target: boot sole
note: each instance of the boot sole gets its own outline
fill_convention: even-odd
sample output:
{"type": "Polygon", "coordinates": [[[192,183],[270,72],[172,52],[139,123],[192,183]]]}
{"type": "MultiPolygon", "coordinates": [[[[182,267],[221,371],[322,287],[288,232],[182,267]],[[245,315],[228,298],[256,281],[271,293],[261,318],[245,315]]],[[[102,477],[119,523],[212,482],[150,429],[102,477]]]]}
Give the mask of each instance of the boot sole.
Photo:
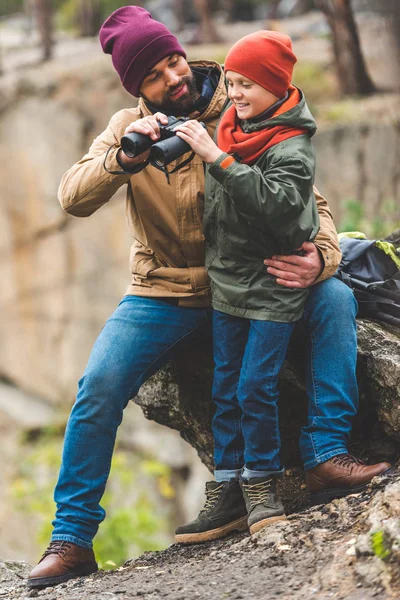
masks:
{"type": "Polygon", "coordinates": [[[336,498],[341,498],[352,494],[359,493],[365,490],[370,482],[367,482],[351,488],[336,488],[322,492],[317,493],[309,495],[309,501],[312,506],[329,503],[336,498]]]}
{"type": "Polygon", "coordinates": [[[86,576],[97,572],[98,568],[96,564],[96,567],[92,566],[74,572],[74,571],[67,573],[63,575],[50,577],[34,578],[28,579],[27,584],[29,588],[35,588],[52,587],[59,584],[67,581],[74,578],[86,576]]]}
{"type": "Polygon", "coordinates": [[[287,518],[284,514],[280,516],[276,516],[267,518],[257,522],[250,526],[250,533],[253,534],[257,533],[257,532],[271,524],[280,521],[287,520],[287,518]]]}
{"type": "Polygon", "coordinates": [[[247,519],[247,515],[226,525],[215,529],[200,533],[182,534],[175,534],[175,542],[183,544],[192,544],[201,543],[218,539],[227,535],[232,532],[237,531],[239,532],[248,530],[247,519]]]}

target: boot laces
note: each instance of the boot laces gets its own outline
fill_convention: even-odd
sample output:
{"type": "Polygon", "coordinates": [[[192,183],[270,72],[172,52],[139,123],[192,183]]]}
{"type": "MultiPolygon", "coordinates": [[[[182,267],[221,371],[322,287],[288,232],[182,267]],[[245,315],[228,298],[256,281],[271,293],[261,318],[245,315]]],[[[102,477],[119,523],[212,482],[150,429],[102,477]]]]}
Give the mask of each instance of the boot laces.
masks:
{"type": "Polygon", "coordinates": [[[213,489],[209,490],[206,488],[205,492],[206,496],[206,500],[203,508],[202,511],[208,511],[213,508],[218,501],[219,498],[223,487],[223,483],[217,487],[213,489]]]}
{"type": "Polygon", "coordinates": [[[361,460],[349,454],[343,454],[341,455],[335,456],[332,460],[333,463],[339,466],[347,467],[359,465],[364,465],[365,463],[361,460]]]}
{"type": "Polygon", "coordinates": [[[268,478],[268,480],[254,484],[247,484],[243,483],[242,486],[243,490],[247,493],[249,500],[251,508],[258,504],[260,504],[268,502],[268,497],[271,492],[271,488],[272,480],[268,478]]]}
{"type": "Polygon", "coordinates": [[[72,544],[69,542],[61,540],[52,541],[44,553],[41,560],[47,556],[51,554],[57,554],[61,556],[61,557],[65,555],[65,554],[72,544]]]}

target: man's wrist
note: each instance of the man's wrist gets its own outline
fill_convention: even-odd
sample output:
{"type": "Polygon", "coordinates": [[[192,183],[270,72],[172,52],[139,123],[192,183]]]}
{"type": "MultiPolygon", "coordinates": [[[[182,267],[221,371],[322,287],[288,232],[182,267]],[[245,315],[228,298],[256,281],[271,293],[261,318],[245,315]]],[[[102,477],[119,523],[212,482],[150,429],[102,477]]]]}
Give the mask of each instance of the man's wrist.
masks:
{"type": "Polygon", "coordinates": [[[146,162],[146,158],[143,158],[143,153],[137,157],[133,158],[128,157],[123,151],[121,147],[116,154],[116,159],[121,168],[128,172],[134,171],[140,166],[146,162]]]}

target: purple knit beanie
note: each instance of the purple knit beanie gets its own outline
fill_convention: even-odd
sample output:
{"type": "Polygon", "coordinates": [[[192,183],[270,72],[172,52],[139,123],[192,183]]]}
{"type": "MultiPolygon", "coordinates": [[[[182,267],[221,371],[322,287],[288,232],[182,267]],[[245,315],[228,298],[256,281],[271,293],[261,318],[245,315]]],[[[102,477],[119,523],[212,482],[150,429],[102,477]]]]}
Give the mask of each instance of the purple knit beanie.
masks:
{"type": "Polygon", "coordinates": [[[138,6],[125,6],[118,9],[111,14],[101,27],[99,35],[102,48],[105,53],[111,54],[113,64],[126,90],[134,96],[138,97],[141,84],[148,72],[161,60],[171,54],[180,54],[186,58],[186,54],[180,45],[176,37],[161,23],[153,19],[148,11],[138,6]]]}

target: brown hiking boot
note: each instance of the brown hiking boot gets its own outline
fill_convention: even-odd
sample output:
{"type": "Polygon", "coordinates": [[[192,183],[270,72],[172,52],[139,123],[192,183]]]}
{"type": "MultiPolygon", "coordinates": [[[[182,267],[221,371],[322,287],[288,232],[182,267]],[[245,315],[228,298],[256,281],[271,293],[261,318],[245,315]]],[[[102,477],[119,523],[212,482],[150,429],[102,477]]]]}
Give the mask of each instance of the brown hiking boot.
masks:
{"type": "Polygon", "coordinates": [[[320,464],[306,472],[306,481],[311,503],[315,505],[330,502],[332,499],[363,491],[374,477],[383,473],[392,467],[389,463],[384,462],[368,466],[362,461],[349,454],[341,454],[325,462],[320,464]]]}
{"type": "Polygon", "coordinates": [[[98,567],[95,558],[94,553],[92,549],[83,548],[67,541],[53,541],[49,545],[38,564],[31,572],[28,579],[28,587],[33,588],[37,588],[53,586],[79,576],[88,575],[98,571],[98,567]]]}

